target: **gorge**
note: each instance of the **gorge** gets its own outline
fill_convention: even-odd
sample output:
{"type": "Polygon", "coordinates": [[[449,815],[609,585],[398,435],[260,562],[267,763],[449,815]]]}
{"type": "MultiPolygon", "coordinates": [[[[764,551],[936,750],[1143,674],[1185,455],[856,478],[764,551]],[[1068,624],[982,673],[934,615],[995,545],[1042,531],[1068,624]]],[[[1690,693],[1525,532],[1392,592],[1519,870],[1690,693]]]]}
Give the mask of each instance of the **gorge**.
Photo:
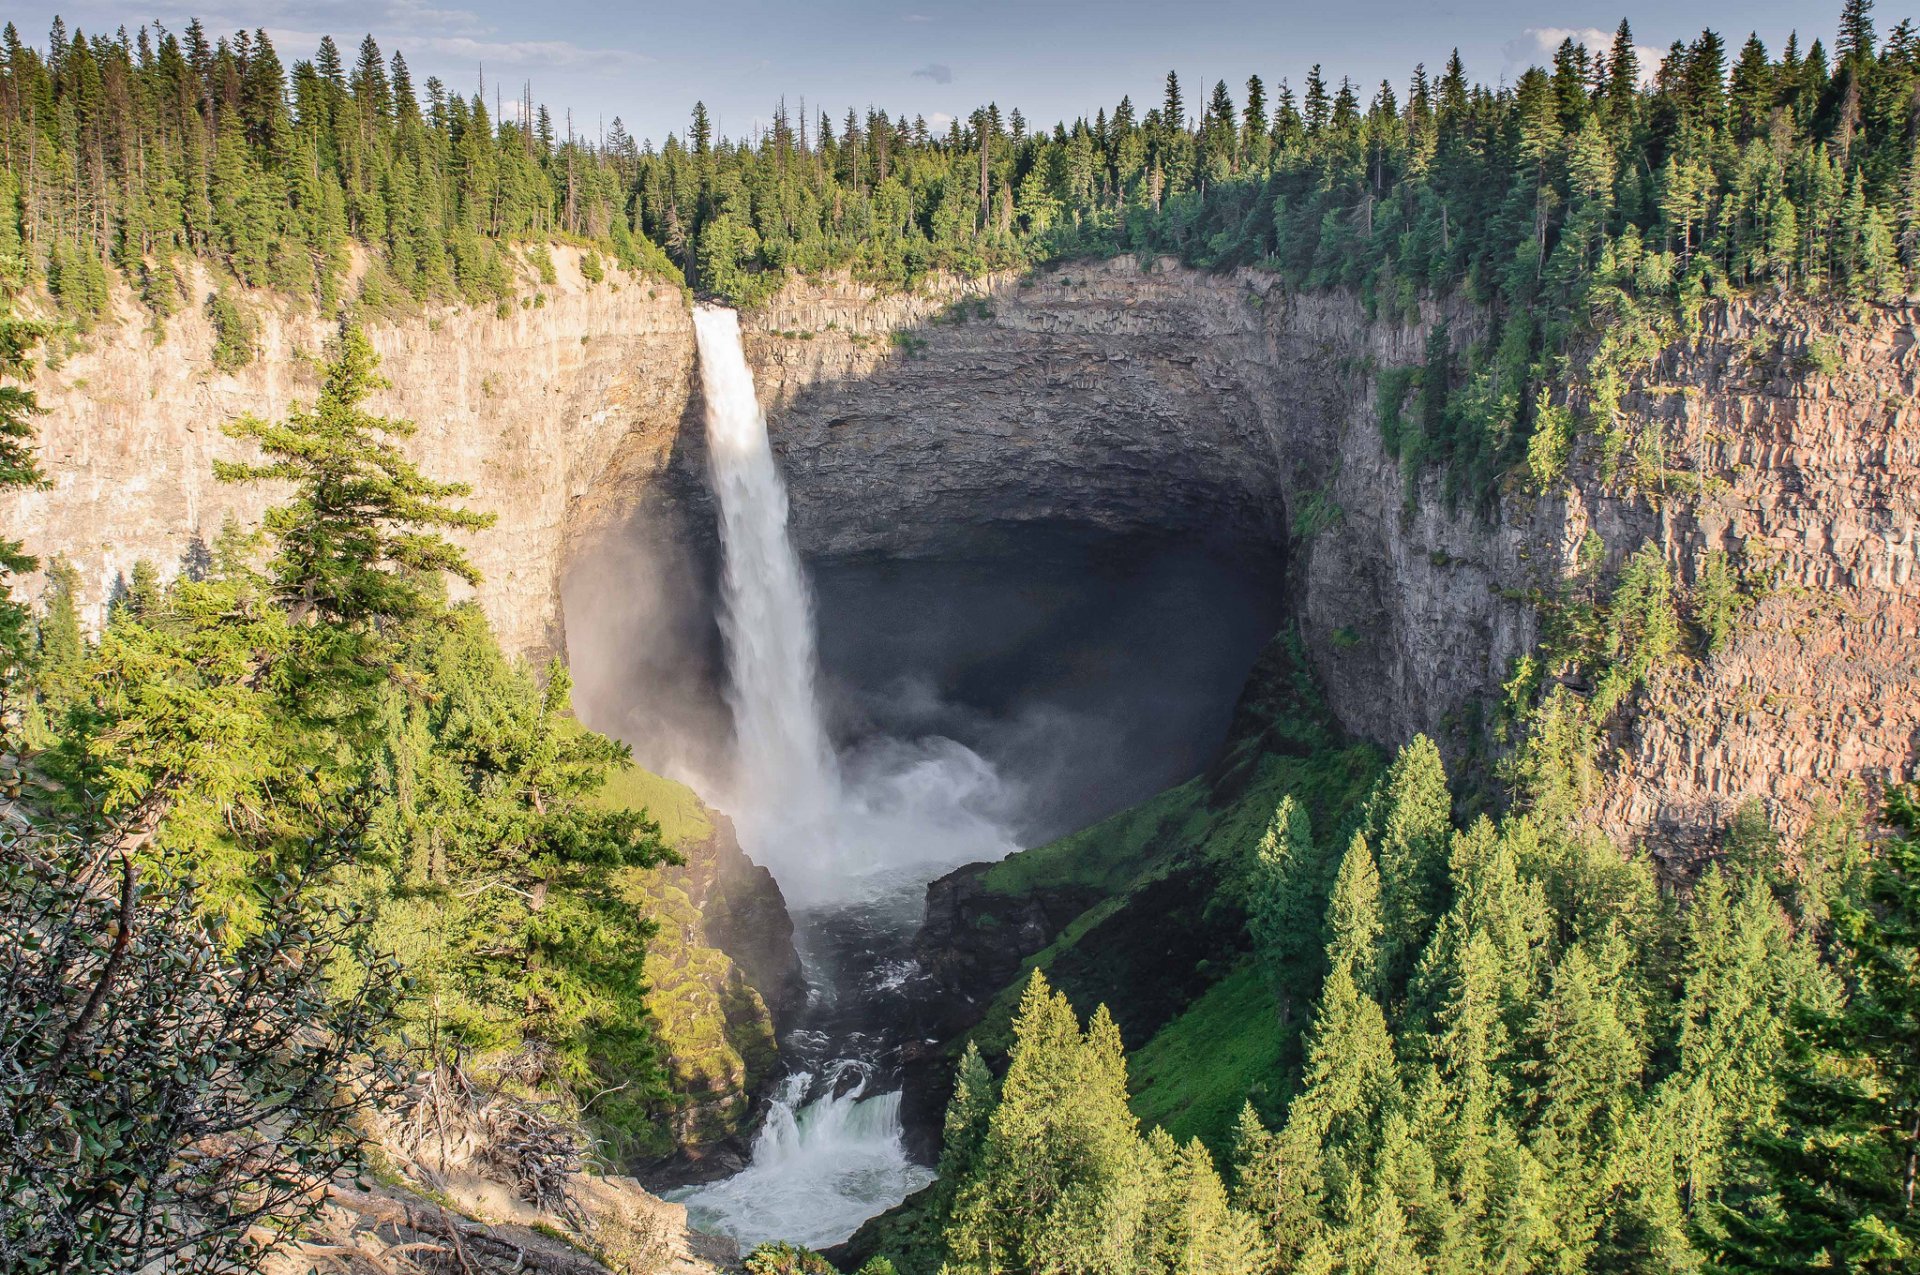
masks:
{"type": "MultiPolygon", "coordinates": [[[[728,733],[743,723],[725,560],[734,545],[708,480],[721,469],[709,430],[716,399],[680,292],[621,274],[590,284],[565,253],[547,304],[500,318],[459,310],[372,330],[394,385],[382,408],[423,423],[411,447],[439,473],[469,478],[502,525],[471,537],[483,606],[512,650],[569,653],[583,721],[632,741],[643,765],[692,779],[735,819],[748,853],[773,863],[815,970],[845,937],[808,929],[807,884],[785,868],[818,848],[782,825],[816,823],[864,773],[903,774],[886,741],[942,735],[964,752],[997,840],[987,852],[936,847],[930,869],[1047,841],[1144,798],[1211,761],[1247,669],[1275,631],[1291,628],[1341,727],[1386,747],[1426,730],[1457,758],[1474,749],[1473,705],[1489,700],[1539,634],[1538,607],[1596,529],[1615,563],[1649,540],[1686,568],[1712,547],[1767,553],[1783,586],[1761,601],[1728,650],[1710,662],[1660,673],[1624,735],[1592,817],[1628,839],[1658,830],[1664,846],[1707,842],[1750,796],[1790,830],[1854,779],[1880,783],[1907,765],[1914,727],[1913,311],[1889,305],[1849,322],[1844,365],[1818,378],[1791,371],[1801,331],[1843,322],[1827,313],[1741,302],[1711,312],[1695,345],[1666,355],[1629,401],[1695,483],[1657,492],[1616,489],[1587,467],[1561,493],[1506,498],[1492,514],[1448,507],[1432,474],[1408,479],[1380,444],[1381,372],[1418,363],[1440,317],[1464,340],[1476,321],[1470,309],[1379,319],[1351,294],[1289,292],[1265,277],[1110,261],[886,296],[844,280],[794,284],[744,323],[742,368],[758,380],[771,450],[786,478],[794,546],[816,581],[824,740],[801,738],[802,786],[759,814],[728,800],[728,733]],[[1151,748],[1111,728],[1118,704],[1151,748]],[[986,783],[991,774],[1035,780],[1027,794],[986,783]],[[1059,649],[1086,652],[1088,668],[1052,667],[1059,649]],[[1830,600],[1810,613],[1795,585],[1830,600]],[[1093,733],[1112,757],[1073,747],[1093,733]]],[[[191,318],[156,347],[131,328],[107,332],[42,380],[51,491],[24,495],[13,527],[33,551],[74,561],[96,611],[139,559],[178,564],[250,498],[206,479],[220,416],[275,413],[312,390],[292,352],[317,347],[324,326],[291,311],[265,324],[271,359],[234,375],[209,370],[191,318]]],[[[849,1071],[792,1043],[792,1074],[760,1136],[769,1156],[805,1159],[809,1134],[860,1153],[894,1136],[886,1109],[853,1099],[893,1083],[898,1036],[849,1071]],[[815,1128],[789,1118],[811,1097],[815,1128]]],[[[1079,909],[1029,914],[1009,956],[1042,949],[1079,909]]],[[[754,632],[798,640],[791,595],[754,632]]],[[[890,1151],[878,1169],[917,1182],[890,1151]]]]}
{"type": "MultiPolygon", "coordinates": [[[[1590,459],[1558,494],[1505,500],[1491,518],[1448,508],[1433,474],[1409,482],[1381,446],[1375,392],[1382,370],[1418,364],[1435,310],[1412,323],[1371,317],[1352,295],[1290,292],[1268,277],[1109,261],[889,295],[850,282],[795,283],[752,317],[744,336],[791,492],[796,547],[825,579],[835,564],[951,557],[1025,525],[1195,537],[1286,565],[1284,594],[1337,716],[1358,735],[1387,743],[1461,722],[1471,703],[1492,694],[1536,636],[1535,602],[1566,572],[1588,530],[1600,531],[1611,562],[1652,540],[1684,564],[1715,548],[1752,546],[1780,579],[1725,658],[1660,678],[1621,748],[1621,765],[1596,814],[1617,834],[1703,833],[1746,795],[1766,796],[1790,828],[1845,776],[1898,769],[1909,746],[1913,519],[1909,491],[1915,312],[1905,305],[1869,306],[1856,318],[1789,303],[1731,302],[1710,309],[1692,346],[1670,350],[1627,395],[1626,412],[1658,436],[1677,477],[1665,491],[1606,483],[1590,459]],[[1798,351],[1841,334],[1845,359],[1828,374],[1801,375],[1798,351]],[[1805,659],[1821,660],[1820,714],[1809,715],[1795,675],[1805,659]],[[1796,765],[1831,744],[1846,758],[1815,779],[1796,765]],[[1799,586],[1834,599],[1810,617],[1788,597],[1799,586]],[[1714,727],[1682,747],[1677,723],[1706,712],[1714,727]]],[[[606,661],[563,618],[566,581],[592,588],[601,561],[670,604],[649,639],[716,685],[717,645],[710,617],[715,538],[688,313],[676,290],[628,277],[591,285],[559,253],[563,273],[545,305],[500,319],[462,310],[373,330],[393,382],[384,406],[422,424],[412,449],[475,488],[502,526],[472,539],[482,602],[509,650],[537,656],[574,645],[584,700],[626,712],[618,685],[595,686],[606,661]],[[603,547],[622,538],[647,544],[641,560],[603,547]]],[[[218,532],[223,517],[255,515],[263,496],[213,482],[209,462],[232,449],[217,421],[248,412],[272,414],[311,388],[296,353],[318,348],[328,325],[294,311],[265,316],[262,360],[234,374],[208,367],[209,327],[186,315],[154,346],[127,316],[42,378],[43,440],[53,487],[21,496],[9,520],[32,551],[73,561],[93,615],[141,558],[169,573],[218,532]]],[[[698,714],[664,683],[648,714],[698,714]]],[[[1475,320],[1461,311],[1450,326],[1463,341],[1475,320]]]]}

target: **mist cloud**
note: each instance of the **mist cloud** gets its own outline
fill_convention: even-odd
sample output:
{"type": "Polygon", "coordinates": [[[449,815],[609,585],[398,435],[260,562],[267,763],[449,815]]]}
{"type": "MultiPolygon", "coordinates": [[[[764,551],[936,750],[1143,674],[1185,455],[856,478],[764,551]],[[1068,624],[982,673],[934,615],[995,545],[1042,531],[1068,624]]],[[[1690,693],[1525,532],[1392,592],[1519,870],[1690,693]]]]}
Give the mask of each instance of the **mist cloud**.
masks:
{"type": "Polygon", "coordinates": [[[945,85],[951,83],[953,79],[953,73],[950,67],[943,63],[930,63],[911,72],[913,78],[926,78],[938,84],[945,85]]]}

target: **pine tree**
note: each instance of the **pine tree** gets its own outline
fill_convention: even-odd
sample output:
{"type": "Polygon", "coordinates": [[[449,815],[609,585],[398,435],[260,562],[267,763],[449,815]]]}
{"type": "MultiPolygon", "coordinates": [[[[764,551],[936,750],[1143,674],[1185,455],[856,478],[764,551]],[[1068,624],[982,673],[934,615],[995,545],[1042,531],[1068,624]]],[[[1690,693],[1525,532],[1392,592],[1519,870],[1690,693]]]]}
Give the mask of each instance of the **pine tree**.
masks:
{"type": "Polygon", "coordinates": [[[1564,1270],[1585,1264],[1598,1241],[1615,1193],[1627,1184],[1622,1144],[1636,1118],[1646,1060],[1641,1008],[1632,985],[1627,945],[1615,936],[1602,945],[1597,959],[1578,943],[1564,955],[1554,973],[1551,993],[1536,1013],[1530,1032],[1537,1061],[1530,1069],[1537,1104],[1530,1150],[1541,1163],[1550,1185],[1556,1229],[1562,1238],[1557,1260],[1564,1270]]]}
{"type": "Polygon", "coordinates": [[[295,484],[295,499],[269,513],[266,526],[278,549],[271,570],[274,588],[295,627],[314,619],[373,641],[375,625],[407,624],[429,615],[438,605],[430,581],[447,573],[474,584],[479,578],[462,551],[438,533],[439,528],[473,530],[491,525],[492,515],[458,509],[445,502],[470,494],[466,485],[431,480],[403,455],[394,441],[414,432],[411,422],[371,415],[362,404],[387,383],[376,374],[378,359],[362,330],[350,325],[343,328],[313,408],[296,408],[280,423],[247,416],[228,428],[233,437],[255,441],[268,459],[261,463],[217,462],[216,473],[226,482],[283,481],[295,484]]]}
{"type": "Polygon", "coordinates": [[[1154,1179],[1145,1227],[1144,1259],[1130,1269],[1160,1275],[1253,1275],[1265,1268],[1260,1259],[1257,1230],[1252,1219],[1232,1208],[1210,1153],[1196,1137],[1180,1147],[1163,1130],[1155,1128],[1147,1141],[1154,1179]]]}
{"type": "Polygon", "coordinates": [[[1428,736],[1418,735],[1400,750],[1384,779],[1369,799],[1362,824],[1379,863],[1385,977],[1395,989],[1403,987],[1446,904],[1447,855],[1452,833],[1450,790],[1438,748],[1428,736]]]}
{"type": "Polygon", "coordinates": [[[1127,1106],[1126,1071],[1117,1029],[1103,1006],[1081,1032],[1071,1006],[1036,970],[1021,999],[1008,1066],[972,1178],[959,1184],[947,1238],[953,1260],[970,1270],[1126,1270],[1136,1258],[1147,1208],[1148,1179],[1137,1121],[1127,1106]]]}
{"type": "Polygon", "coordinates": [[[1248,870],[1247,907],[1249,928],[1259,960],[1278,1001],[1281,1027],[1289,1025],[1295,1007],[1309,999],[1318,980],[1322,950],[1318,921],[1323,913],[1322,890],[1323,870],[1317,860],[1305,808],[1290,795],[1282,799],[1254,851],[1248,870]]]}
{"type": "Polygon", "coordinates": [[[1804,1005],[1790,1035],[1782,1107],[1785,1128],[1747,1127],[1752,1146],[1771,1178],[1773,1195],[1724,1208],[1720,1214],[1728,1232],[1717,1267],[1728,1272],[1780,1272],[1826,1268],[1865,1273],[1912,1271],[1920,1260],[1920,1208],[1915,1185],[1920,1179],[1920,837],[1920,814],[1909,791],[1900,791],[1889,802],[1889,820],[1900,832],[1882,843],[1862,898],[1842,901],[1837,908],[1836,948],[1852,990],[1844,1007],[1804,1005]]]}
{"type": "Polygon", "coordinates": [[[1327,965],[1330,975],[1344,973],[1361,995],[1378,1000],[1386,989],[1381,951],[1383,926],[1380,910],[1381,879],[1364,836],[1357,833],[1351,841],[1334,884],[1327,912],[1327,965]]]}
{"type": "MultiPolygon", "coordinates": [[[[33,370],[31,351],[47,332],[44,325],[13,316],[9,298],[0,293],[0,491],[30,490],[46,484],[35,453],[33,419],[41,410],[34,393],[26,384],[33,370]]],[[[0,723],[10,720],[13,707],[13,687],[32,655],[29,649],[30,615],[25,605],[12,596],[12,577],[35,569],[38,564],[19,541],[0,536],[0,723]]],[[[0,260],[0,271],[8,265],[0,260]]]]}

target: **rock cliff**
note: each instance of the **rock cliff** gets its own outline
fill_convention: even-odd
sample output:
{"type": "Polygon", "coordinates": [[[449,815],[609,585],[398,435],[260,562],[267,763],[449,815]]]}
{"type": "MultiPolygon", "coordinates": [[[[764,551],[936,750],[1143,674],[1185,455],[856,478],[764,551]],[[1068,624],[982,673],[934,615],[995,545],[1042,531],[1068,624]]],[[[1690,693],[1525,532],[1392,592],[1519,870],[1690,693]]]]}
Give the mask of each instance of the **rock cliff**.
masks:
{"type": "MultiPolygon", "coordinates": [[[[1390,745],[1422,729],[1449,738],[1537,637],[1530,593],[1553,587],[1592,528],[1616,558],[1653,539],[1687,575],[1710,549],[1744,547],[1773,561],[1778,585],[1718,656],[1660,674],[1618,745],[1599,815],[1615,832],[1705,835],[1743,798],[1761,796],[1789,831],[1852,778],[1881,782],[1910,766],[1920,721],[1913,586],[1919,431],[1912,402],[1918,310],[1901,305],[1841,313],[1739,303],[1714,308],[1697,339],[1675,345],[1629,394],[1628,409],[1659,426],[1669,462],[1690,485],[1657,495],[1613,490],[1580,465],[1565,495],[1507,498],[1492,519],[1446,509],[1431,478],[1411,489],[1380,441],[1375,400],[1379,370],[1419,363],[1434,310],[1409,323],[1373,318],[1353,295],[1292,293],[1256,272],[1211,275],[1126,260],[938,286],[894,297],[844,280],[793,285],[748,320],[747,343],[791,490],[795,531],[807,555],[943,555],[1026,522],[1220,537],[1273,552],[1333,710],[1351,731],[1390,745]],[[1817,329],[1842,351],[1838,365],[1819,372],[1804,356],[1817,329]],[[1318,534],[1296,535],[1295,516],[1312,506],[1318,534]]],[[[561,632],[558,580],[572,551],[643,503],[670,510],[692,537],[712,536],[688,314],[677,290],[628,278],[590,287],[563,254],[560,281],[505,317],[451,310],[374,327],[393,387],[378,406],[421,423],[415,446],[436,473],[469,481],[501,525],[473,539],[483,602],[510,648],[553,650],[561,632]]],[[[96,602],[139,557],[176,563],[231,510],[247,517],[262,499],[212,482],[226,416],[277,412],[308,390],[324,323],[274,310],[263,325],[263,358],[234,377],[209,370],[205,324],[186,317],[157,346],[130,319],[42,378],[44,454],[56,488],[18,500],[2,521],[34,551],[75,559],[96,602]]],[[[1448,314],[1456,339],[1473,333],[1472,312],[1448,314]]]]}

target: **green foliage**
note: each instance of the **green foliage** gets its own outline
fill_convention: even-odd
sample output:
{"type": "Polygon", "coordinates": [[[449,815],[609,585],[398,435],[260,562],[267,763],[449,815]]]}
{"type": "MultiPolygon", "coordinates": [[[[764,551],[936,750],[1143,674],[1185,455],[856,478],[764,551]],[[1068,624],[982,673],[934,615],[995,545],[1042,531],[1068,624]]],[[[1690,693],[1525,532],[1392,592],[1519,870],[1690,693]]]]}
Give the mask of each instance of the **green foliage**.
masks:
{"type": "Polygon", "coordinates": [[[111,295],[109,279],[98,248],[92,241],[83,239],[76,242],[55,242],[45,265],[47,286],[62,312],[79,332],[86,332],[111,312],[111,295]]]}
{"type": "Polygon", "coordinates": [[[1800,361],[1803,370],[1813,374],[1830,377],[1836,375],[1843,366],[1843,357],[1838,341],[1830,336],[1817,336],[1809,339],[1800,361]]]}
{"type": "Polygon", "coordinates": [[[647,1018],[642,968],[650,927],[624,888],[620,869],[658,864],[667,854],[645,812],[597,800],[607,773],[627,759],[624,746],[579,728],[569,717],[568,676],[556,662],[543,683],[506,663],[477,609],[464,605],[425,631],[398,658],[434,692],[427,698],[404,686],[389,686],[379,697],[371,857],[338,875],[338,888],[367,911],[379,944],[401,956],[413,984],[398,1008],[396,1030],[486,1059],[539,1042],[549,1082],[577,1085],[598,1076],[609,1084],[629,1083],[600,1114],[616,1123],[634,1121],[658,1095],[659,1067],[647,1018]]]}
{"type": "Polygon", "coordinates": [[[1900,832],[1882,844],[1862,893],[1836,907],[1836,961],[1851,990],[1844,1005],[1805,1000],[1787,1038],[1784,1092],[1780,1096],[1780,1119],[1748,1130],[1766,1188],[1744,1199],[1729,1200],[1717,1219],[1727,1227],[1715,1268],[1731,1272],[1830,1269],[1866,1273],[1911,1271],[1920,1259],[1920,1211],[1916,1211],[1914,1187],[1920,1156],[1920,844],[1911,792],[1893,794],[1888,815],[1900,832]]]}
{"type": "MultiPolygon", "coordinates": [[[[318,56],[286,68],[264,29],[208,40],[194,22],[184,40],[161,27],[143,27],[136,40],[97,38],[60,29],[43,52],[8,36],[0,128],[11,141],[0,177],[0,255],[22,251],[21,210],[34,209],[32,249],[61,311],[83,330],[110,313],[109,268],[124,269],[158,320],[171,308],[170,256],[195,254],[241,284],[305,296],[330,309],[343,299],[352,242],[362,249],[361,299],[375,310],[403,299],[497,300],[515,285],[501,246],[514,240],[584,244],[589,278],[602,258],[676,282],[683,276],[630,223],[626,209],[640,162],[639,146],[616,119],[599,145],[571,134],[557,139],[544,111],[496,122],[482,96],[452,93],[435,78],[416,87],[402,55],[387,60],[369,37],[350,76],[329,39],[318,56]]],[[[551,260],[533,266],[550,283],[551,260]]]]}
{"type": "Polygon", "coordinates": [[[783,1242],[773,1242],[759,1245],[745,1256],[743,1266],[748,1275],[838,1275],[833,1266],[818,1253],[783,1242]]]}
{"type": "Polygon", "coordinates": [[[1517,801],[1540,815],[1560,819],[1573,818],[1596,788],[1601,729],[1653,675],[1684,659],[1681,596],[1659,545],[1645,543],[1623,562],[1610,593],[1601,593],[1600,561],[1605,548],[1591,535],[1572,578],[1557,598],[1539,599],[1544,637],[1536,651],[1520,660],[1505,689],[1508,725],[1520,728],[1520,740],[1501,764],[1502,775],[1517,801]]]}
{"type": "Polygon", "coordinates": [[[1253,1272],[1259,1268],[1251,1222],[1231,1210],[1210,1155],[1197,1140],[1179,1148],[1163,1131],[1143,1140],[1126,1101],[1126,1068],[1116,1027],[1104,1009],[1097,1010],[1083,1032],[1070,1004],[1036,970],[1023,996],[1005,1079],[995,1100],[976,1053],[969,1054],[946,1122],[962,1153],[942,1165],[952,1199],[945,1235],[950,1270],[989,1272],[1053,1270],[1253,1272]]]}
{"type": "Polygon", "coordinates": [[[1255,848],[1246,872],[1245,907],[1257,958],[1278,1000],[1282,1028],[1291,1021],[1294,1007],[1310,999],[1319,975],[1318,919],[1324,908],[1326,871],[1313,840],[1304,807],[1290,795],[1283,799],[1255,848]]]}
{"type": "Polygon", "coordinates": [[[1235,1120],[1250,1093],[1273,1094],[1287,1070],[1286,1048],[1291,1038],[1273,1027],[1271,979],[1250,963],[1217,982],[1131,1056],[1130,1070],[1135,1086],[1132,1107],[1146,1125],[1163,1127],[1179,1141],[1198,1137],[1222,1154],[1227,1151],[1235,1120]]]}
{"type": "Polygon", "coordinates": [[[151,568],[139,569],[93,645],[81,634],[72,571],[56,565],[33,676],[37,723],[26,775],[9,777],[8,878],[0,886],[9,985],[30,989],[0,1021],[11,1109],[39,1121],[12,1140],[0,1240],[31,1269],[128,1269],[180,1244],[206,1269],[224,1269],[317,1208],[321,1185],[352,1156],[351,1116],[383,1091],[363,1055],[380,1042],[517,1058],[516,1081],[566,1100],[586,1081],[610,1092],[595,1114],[617,1133],[644,1124],[661,1087],[642,968],[650,932],[630,875],[667,857],[645,812],[598,799],[609,772],[627,762],[625,746],[581,729],[570,717],[568,677],[556,663],[542,680],[507,664],[475,607],[445,607],[439,577],[472,569],[437,529],[485,523],[442,502],[464,490],[423,476],[390,441],[407,426],[370,416],[359,405],[377,383],[365,338],[349,328],[334,354],[316,408],[237,427],[266,452],[263,464],[224,467],[224,478],[289,482],[288,502],[268,511],[266,537],[223,531],[206,572],[161,586],[151,568]],[[368,956],[374,948],[398,954],[408,979],[368,956]]]}
{"type": "Polygon", "coordinates": [[[295,498],[269,512],[265,526],[277,549],[267,571],[273,592],[295,628],[317,619],[340,635],[340,644],[321,653],[341,675],[378,660],[390,625],[416,623],[439,608],[435,589],[443,575],[478,580],[464,553],[439,534],[439,529],[478,529],[491,525],[494,516],[455,508],[445,502],[469,494],[467,485],[429,480],[392,441],[413,434],[411,422],[373,416],[361,404],[388,383],[375,372],[378,360],[363,332],[351,325],[343,327],[313,408],[296,406],[282,422],[268,422],[249,416],[227,426],[230,436],[256,443],[266,458],[262,463],[215,462],[216,475],[229,482],[280,481],[295,485],[295,498]]]}
{"type": "Polygon", "coordinates": [[[1292,522],[1292,533],[1296,540],[1303,542],[1311,541],[1322,532],[1335,525],[1344,517],[1344,511],[1326,490],[1317,490],[1306,495],[1296,510],[1292,522]]]}
{"type": "Polygon", "coordinates": [[[0,1031],[0,1101],[11,1133],[0,1150],[0,1262],[11,1271],[121,1271],[154,1264],[208,1273],[250,1267],[322,1206],[325,1183],[358,1160],[357,1121],[392,1092],[385,1066],[367,1057],[399,981],[392,964],[372,957],[355,916],[308,905],[303,878],[359,850],[359,823],[351,816],[311,839],[299,871],[265,882],[270,925],[237,937],[205,921],[192,883],[143,871],[130,852],[138,824],[113,824],[97,831],[10,822],[0,837],[0,1031]],[[325,974],[345,964],[357,971],[353,993],[337,997],[325,974]]]}
{"type": "Polygon", "coordinates": [[[1543,386],[1535,405],[1533,427],[1527,443],[1526,464],[1528,484],[1535,493],[1545,494],[1556,488],[1564,479],[1572,453],[1574,440],[1574,419],[1571,410],[1563,405],[1553,403],[1548,390],[1543,386]]]}
{"type": "MultiPolygon", "coordinates": [[[[1241,842],[1246,920],[1256,953],[1164,1027],[1136,1054],[1133,1114],[1231,1149],[1236,1170],[1224,1207],[1200,1178],[1196,1189],[1175,1188],[1184,1151],[1167,1129],[1149,1129],[1142,1176],[1130,1177],[1121,1150],[1128,1125],[1110,1097],[1118,1045],[1095,1048],[1065,1002],[1036,976],[1026,983],[1005,1082],[997,1091],[978,1053],[969,1048],[948,1122],[947,1158],[933,1211],[944,1219],[951,1270],[1404,1269],[1430,1271],[1694,1271],[1794,1218],[1779,1201],[1867,1164],[1822,1175],[1805,1169],[1820,1142],[1774,1133],[1797,1116],[1779,1061],[1794,1036],[1795,1005],[1832,1026],[1841,983],[1822,964],[1816,928],[1794,924],[1829,911],[1852,926],[1899,912],[1881,900],[1870,912],[1847,893],[1858,878],[1845,816],[1809,837],[1804,886],[1786,871],[1778,841],[1756,810],[1735,816],[1727,837],[1736,876],[1710,870],[1685,906],[1661,897],[1645,859],[1625,860],[1604,838],[1544,811],[1456,830],[1438,751],[1427,740],[1408,745],[1358,812],[1358,831],[1330,891],[1323,885],[1327,972],[1298,1063],[1268,1008],[1279,930],[1261,897],[1287,881],[1293,845],[1312,845],[1301,801],[1282,800],[1264,836],[1241,842]],[[1229,1254],[1162,1259],[1123,1247],[1156,1231],[1169,1193],[1187,1201],[1229,1254]],[[1082,1226],[1077,1209],[1105,1218],[1096,1255],[1070,1259],[1048,1248],[1082,1226]],[[1771,1176],[1773,1156],[1800,1157],[1791,1176],[1771,1176]],[[1400,978],[1388,961],[1396,939],[1410,946],[1400,978]]],[[[1648,640],[1658,573],[1643,569],[1622,592],[1631,635],[1617,650],[1648,640]]],[[[1882,1200],[1898,1174],[1891,1155],[1878,1160],[1880,1195],[1826,1192],[1833,1209],[1882,1200]]],[[[1912,1149],[1907,1112],[1871,1125],[1885,1148],[1912,1149]]],[[[1844,1233],[1877,1244],[1911,1223],[1878,1218],[1844,1233]]],[[[1808,1269],[1814,1250],[1774,1264],[1727,1269],[1808,1269]]],[[[1879,959],[1910,983],[1911,953],[1879,959]]],[[[1856,1053],[1820,1074],[1861,1076],[1856,1053]]],[[[1910,1041],[1912,1025],[1883,1028],[1872,1040],[1910,1041]]]]}
{"type": "MultiPolygon", "coordinates": [[[[591,280],[599,256],[750,305],[771,296],[787,274],[846,270],[881,287],[908,288],[933,270],[972,275],[1046,260],[1172,254],[1202,268],[1260,267],[1301,288],[1344,287],[1413,315],[1422,297],[1450,294],[1494,306],[1499,327],[1462,368],[1428,366],[1420,421],[1389,430],[1388,446],[1413,468],[1443,461],[1454,496],[1485,501],[1516,468],[1536,481],[1555,468],[1567,421],[1528,412],[1552,362],[1581,343],[1601,347],[1575,381],[1600,402],[1641,334],[1692,323],[1705,298],[1770,286],[1871,301],[1898,294],[1911,280],[1913,153],[1901,109],[1920,74],[1904,35],[1837,70],[1796,44],[1777,57],[1750,41],[1730,94],[1720,36],[1705,31],[1642,75],[1629,32],[1606,51],[1568,44],[1543,67],[1496,86],[1472,85],[1456,58],[1437,81],[1416,67],[1404,95],[1311,77],[1303,102],[1250,80],[1243,110],[1222,83],[1192,121],[1183,97],[1138,110],[1132,100],[1044,129],[987,103],[940,130],[878,109],[798,120],[781,104],[753,138],[719,138],[699,103],[685,132],[640,143],[616,119],[602,141],[557,136],[543,108],[495,121],[486,103],[429,80],[420,94],[399,54],[350,77],[321,70],[337,53],[285,70],[264,31],[224,38],[196,52],[165,30],[147,29],[144,44],[72,34],[43,51],[15,42],[8,55],[4,126],[16,140],[0,173],[0,254],[26,244],[21,211],[38,209],[37,261],[66,312],[87,323],[105,313],[107,262],[132,271],[174,253],[200,253],[242,282],[338,299],[352,240],[381,262],[368,287],[493,303],[513,288],[501,244],[564,238],[587,246],[582,273],[591,280]]],[[[1605,410],[1599,435],[1620,427],[1605,410]]]]}
{"type": "MultiPolygon", "coordinates": [[[[15,258],[0,255],[0,492],[37,489],[47,482],[35,456],[33,417],[41,411],[34,392],[26,384],[33,372],[32,351],[48,332],[44,325],[19,318],[12,313],[10,277],[15,258]]],[[[33,570],[38,564],[19,541],[0,536],[0,722],[9,721],[15,712],[16,687],[30,662],[30,617],[26,606],[13,597],[13,576],[33,570]]]]}
{"type": "Polygon", "coordinates": [[[214,367],[229,373],[237,371],[251,363],[257,354],[257,335],[255,323],[238,302],[223,289],[209,295],[205,309],[214,335],[211,357],[214,367]]]}
{"type": "Polygon", "coordinates": [[[1687,597],[1690,620],[1701,652],[1709,657],[1719,653],[1734,636],[1745,613],[1759,602],[1767,587],[1765,576],[1744,567],[1736,567],[1731,556],[1723,551],[1714,550],[1706,553],[1687,597]]]}
{"type": "Polygon", "coordinates": [[[1381,881],[1379,907],[1383,929],[1380,990],[1403,987],[1414,962],[1444,907],[1447,882],[1447,848],[1451,832],[1451,796],[1439,747],[1428,737],[1420,734],[1401,749],[1364,809],[1362,827],[1377,856],[1381,881]]]}

